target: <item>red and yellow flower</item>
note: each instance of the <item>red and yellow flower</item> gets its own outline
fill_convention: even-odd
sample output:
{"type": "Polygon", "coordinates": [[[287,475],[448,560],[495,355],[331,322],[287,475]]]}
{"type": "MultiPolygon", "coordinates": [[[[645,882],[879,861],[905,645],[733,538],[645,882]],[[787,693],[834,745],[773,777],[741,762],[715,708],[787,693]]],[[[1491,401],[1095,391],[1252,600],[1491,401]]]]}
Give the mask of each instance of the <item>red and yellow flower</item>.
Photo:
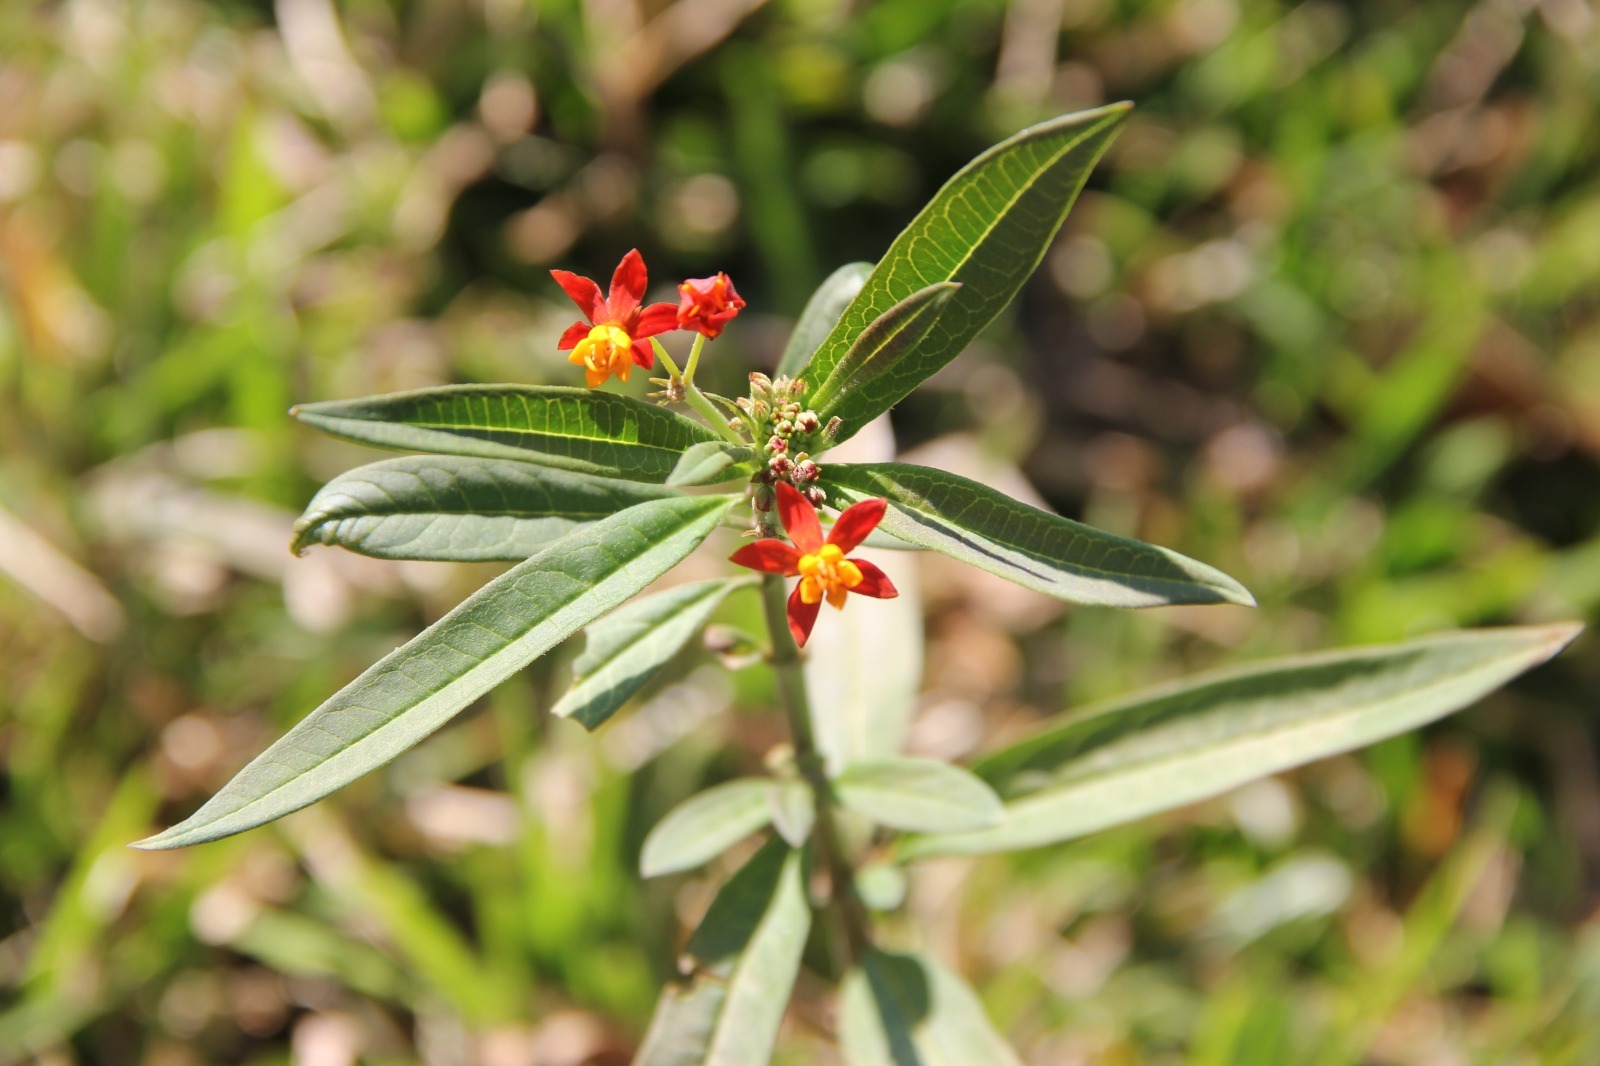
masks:
{"type": "Polygon", "coordinates": [[[721,271],[712,277],[686,280],[679,286],[680,302],[677,312],[678,328],[697,331],[708,339],[715,339],[746,304],[736,291],[729,277],[721,271]]]}
{"type": "Polygon", "coordinates": [[[842,512],[824,541],[815,508],[798,490],[784,481],[776,485],[778,515],[793,544],[769,538],[746,545],[730,556],[733,562],[757,571],[801,577],[788,602],[788,622],[796,643],[805,646],[824,599],[837,609],[842,609],[849,593],[884,599],[897,597],[898,591],[878,567],[866,560],[846,558],[881,521],[887,504],[882,497],[858,502],[842,512]]]}
{"type": "Polygon", "coordinates": [[[550,274],[583,313],[587,321],[573,323],[560,338],[558,349],[571,352],[569,361],[585,368],[588,387],[597,387],[613,375],[626,382],[634,364],[648,370],[654,368],[654,354],[646,339],[678,328],[679,308],[666,302],[640,306],[647,287],[647,269],[637,249],[627,252],[614,273],[608,294],[603,296],[596,281],[566,271],[552,270],[550,274]]]}

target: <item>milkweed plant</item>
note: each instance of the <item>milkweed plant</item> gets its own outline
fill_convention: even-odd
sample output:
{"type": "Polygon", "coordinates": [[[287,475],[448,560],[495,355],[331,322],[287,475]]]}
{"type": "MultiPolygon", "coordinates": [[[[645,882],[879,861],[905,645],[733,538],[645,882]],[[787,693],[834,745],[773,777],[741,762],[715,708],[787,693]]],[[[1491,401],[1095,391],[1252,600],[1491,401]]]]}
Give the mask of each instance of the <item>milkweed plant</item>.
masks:
{"type": "Polygon", "coordinates": [[[730,398],[703,391],[695,380],[704,349],[746,305],[725,273],[680,283],[678,303],[644,303],[649,277],[637,250],[624,256],[607,285],[561,270],[552,277],[582,315],[555,343],[582,372],[583,386],[463,385],[299,406],[298,420],[344,439],[410,453],[341,474],[316,495],[296,529],[294,548],[320,543],[388,559],[507,561],[515,564],[311,712],[184,822],[136,845],[155,850],[199,844],[257,827],[314,802],[406,751],[513,674],[582,630],[587,644],[554,714],[598,730],[696,637],[728,596],[759,596],[766,632],[760,639],[791,740],[766,760],[768,775],[719,783],[664,814],[644,842],[640,872],[650,878],[699,868],[733,847],[749,858],[720,888],[685,949],[682,976],[663,991],[636,1064],[767,1063],[803,960],[838,985],[837,1040],[852,1066],[1017,1062],[961,978],[882,921],[903,895],[903,867],[929,856],[971,855],[1043,847],[1220,793],[1249,780],[1415,728],[1464,706],[1559,651],[1578,631],[1572,624],[1445,632],[1401,643],[1284,658],[1208,673],[1065,714],[967,767],[901,754],[895,729],[857,729],[870,739],[844,753],[822,750],[803,665],[809,636],[849,613],[882,611],[911,550],[935,551],[1067,603],[1122,609],[1174,604],[1255,604],[1241,583],[1202,562],[1058,516],[946,471],[905,464],[831,462],[829,454],[954,359],[1006,305],[1039,264],[1084,182],[1130,112],[1125,103],[1062,117],[1025,130],[985,152],[950,179],[876,263],[843,266],[811,298],[773,375],[751,374],[748,395],[730,398]],[[723,526],[746,531],[723,577],[640,595],[723,526]],[[658,371],[656,404],[603,391],[636,371],[658,371]],[[678,332],[693,335],[681,369],[661,340],[678,332]],[[881,564],[854,555],[869,540],[881,564]]]}

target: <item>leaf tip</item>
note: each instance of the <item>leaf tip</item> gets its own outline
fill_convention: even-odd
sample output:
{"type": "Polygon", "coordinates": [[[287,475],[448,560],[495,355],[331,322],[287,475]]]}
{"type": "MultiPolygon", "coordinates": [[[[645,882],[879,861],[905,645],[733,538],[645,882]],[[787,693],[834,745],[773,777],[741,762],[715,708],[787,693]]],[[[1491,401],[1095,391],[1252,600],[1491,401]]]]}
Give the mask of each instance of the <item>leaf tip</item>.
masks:
{"type": "Polygon", "coordinates": [[[143,851],[154,851],[171,850],[185,845],[175,837],[181,826],[174,826],[145,838],[130,843],[126,846],[131,849],[143,851]]]}

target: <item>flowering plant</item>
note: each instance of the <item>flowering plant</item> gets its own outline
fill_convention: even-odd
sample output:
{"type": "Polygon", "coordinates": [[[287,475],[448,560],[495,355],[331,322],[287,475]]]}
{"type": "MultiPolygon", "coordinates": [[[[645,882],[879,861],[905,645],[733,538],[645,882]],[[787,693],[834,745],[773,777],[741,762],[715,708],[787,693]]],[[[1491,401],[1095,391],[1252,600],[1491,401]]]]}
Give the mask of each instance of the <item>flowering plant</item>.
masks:
{"type": "Polygon", "coordinates": [[[526,665],[582,630],[588,641],[573,686],[551,710],[597,730],[686,648],[728,598],[759,585],[775,699],[787,715],[791,742],[771,753],[767,776],[733,779],[694,796],[661,818],[643,844],[641,872],[654,877],[694,869],[761,833],[688,942],[685,979],[665,990],[636,1062],[651,1066],[705,1062],[747,1065],[768,1062],[802,962],[839,986],[838,1036],[850,1064],[1016,1061],[960,979],[881,917],[899,906],[904,868],[922,858],[1044,847],[1217,794],[1246,781],[1413,728],[1457,709],[1561,649],[1576,627],[1550,625],[1440,634],[1394,645],[1280,659],[1188,679],[1059,718],[967,767],[901,754],[903,708],[869,707],[842,745],[821,735],[835,709],[810,700],[802,647],[829,619],[820,606],[871,613],[892,597],[916,550],[939,552],[1040,593],[1090,608],[1255,603],[1234,578],[1170,550],[1096,530],[944,471],[898,463],[836,463],[826,455],[950,362],[1001,311],[1040,262],[1092,167],[1121,127],[1129,108],[1121,104],[1048,121],[993,147],[953,177],[876,264],[842,267],[813,296],[774,375],[751,374],[749,395],[729,399],[705,393],[695,379],[704,350],[746,306],[726,274],[681,282],[678,303],[645,304],[648,274],[637,250],[624,256],[608,286],[559,270],[553,278],[583,314],[556,342],[584,372],[584,386],[467,385],[300,406],[301,422],[350,440],[413,453],[342,474],[317,494],[295,531],[295,549],[322,543],[389,559],[502,560],[516,564],[321,705],[186,820],[138,845],[163,849],[206,842],[259,826],[314,802],[400,754],[526,665]],[[754,536],[730,560],[757,573],[672,586],[634,599],[725,525],[754,536]],[[605,384],[662,364],[657,405],[603,391],[605,384]],[[678,330],[695,334],[681,370],[661,338],[678,330]],[[885,547],[881,565],[852,553],[885,547]]]}

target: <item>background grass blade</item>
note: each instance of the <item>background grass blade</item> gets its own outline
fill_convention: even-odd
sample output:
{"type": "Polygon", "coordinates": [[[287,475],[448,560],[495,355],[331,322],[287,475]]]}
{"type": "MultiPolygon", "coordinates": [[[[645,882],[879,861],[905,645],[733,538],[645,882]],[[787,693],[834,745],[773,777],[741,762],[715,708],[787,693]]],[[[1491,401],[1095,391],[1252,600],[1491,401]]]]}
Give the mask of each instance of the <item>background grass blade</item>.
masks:
{"type": "Polygon", "coordinates": [[[794,377],[800,374],[815,352],[839,321],[843,313],[861,290],[873,268],[872,263],[856,262],[839,267],[817,288],[807,303],[790,336],[777,368],[776,374],[794,377]]]}
{"type": "Polygon", "coordinates": [[[265,823],[310,804],[390,760],[444,724],[472,702],[576,630],[632,596],[686,556],[714,529],[731,501],[721,497],[682,497],[647,502],[572,533],[489,583],[404,646],[389,654],[317,709],[249,765],[188,820],[136,845],[152,849],[172,848],[218,839],[265,823]]]}
{"type": "Polygon", "coordinates": [[[842,984],[840,1006],[840,1043],[846,1062],[851,1066],[1019,1066],[1021,1061],[992,1026],[975,994],[961,979],[927,955],[871,951],[846,976],[842,984]]]}
{"type": "Polygon", "coordinates": [[[903,541],[934,550],[1056,598],[1079,604],[1133,608],[1173,604],[1229,603],[1255,605],[1249,591],[1224,573],[1171,550],[1109,533],[1026,505],[982,484],[940,470],[897,463],[853,465],[827,465],[825,485],[841,504],[882,496],[891,503],[879,528],[903,541]]]}
{"type": "Polygon", "coordinates": [[[521,561],[577,527],[643,502],[677,495],[670,490],[641,482],[582,475],[509,460],[456,456],[423,455],[402,457],[363,466],[335,477],[318,492],[296,524],[291,548],[297,553],[314,544],[336,546],[370,556],[389,559],[459,561],[521,561]]]}
{"type": "Polygon", "coordinates": [[[801,375],[813,389],[827,380],[858,338],[879,316],[920,289],[946,280],[964,283],[912,356],[899,360],[893,370],[845,396],[828,412],[845,420],[840,439],[848,438],[957,356],[1012,298],[1040,262],[1092,168],[1120,128],[1131,106],[1119,104],[1061,117],[1025,130],[977,157],[948,181],[894,242],[801,375]]]}
{"type": "Polygon", "coordinates": [[[900,757],[853,764],[833,782],[840,803],[885,827],[909,831],[946,832],[981,829],[999,824],[1005,811],[1000,799],[986,783],[967,771],[939,760],[900,757]]]}
{"type": "Polygon", "coordinates": [[[676,655],[703,626],[728,593],[748,581],[716,580],[677,587],[634,601],[586,628],[586,651],[573,663],[574,683],[551,710],[556,716],[572,718],[591,730],[599,727],[676,655]]]}
{"type": "Polygon", "coordinates": [[[758,851],[718,894],[687,948],[698,968],[689,984],[665,988],[634,1066],[761,1066],[768,1062],[798,969],[810,924],[810,911],[801,876],[801,855],[776,838],[758,851]]]}
{"type": "Polygon", "coordinates": [[[566,387],[499,385],[460,385],[356,399],[302,404],[290,413],[304,423],[349,440],[391,449],[519,460],[584,473],[658,483],[666,481],[686,448],[718,437],[704,425],[651,404],[601,391],[566,387]]]}
{"type": "Polygon", "coordinates": [[[908,843],[905,855],[974,854],[1047,845],[1212,796],[1247,781],[1406,732],[1463,707],[1553,655],[1574,638],[1582,627],[1567,624],[1450,632],[1401,643],[1286,658],[1200,676],[1086,710],[1066,722],[985,758],[976,769],[1010,801],[1001,826],[976,832],[925,837],[908,843]]]}

